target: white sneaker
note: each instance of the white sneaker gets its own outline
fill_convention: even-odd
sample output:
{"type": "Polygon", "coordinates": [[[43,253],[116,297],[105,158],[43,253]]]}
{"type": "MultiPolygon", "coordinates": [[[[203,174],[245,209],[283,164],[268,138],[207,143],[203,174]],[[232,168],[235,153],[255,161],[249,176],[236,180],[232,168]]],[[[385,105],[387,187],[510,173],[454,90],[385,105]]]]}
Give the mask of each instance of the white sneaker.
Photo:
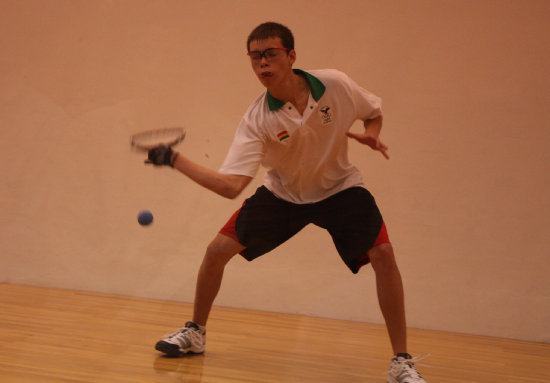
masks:
{"type": "Polygon", "coordinates": [[[156,343],[155,349],[162,352],[168,356],[173,357],[179,356],[183,354],[202,354],[205,350],[205,346],[206,330],[200,326],[193,322],[187,322],[184,327],[172,333],[168,334],[161,340],[156,343]]]}
{"type": "Polygon", "coordinates": [[[395,356],[392,360],[390,367],[390,370],[388,374],[388,383],[426,383],[421,374],[416,370],[415,363],[416,362],[423,359],[428,356],[424,356],[413,358],[409,355],[403,356],[400,353],[399,356],[395,356]]]}

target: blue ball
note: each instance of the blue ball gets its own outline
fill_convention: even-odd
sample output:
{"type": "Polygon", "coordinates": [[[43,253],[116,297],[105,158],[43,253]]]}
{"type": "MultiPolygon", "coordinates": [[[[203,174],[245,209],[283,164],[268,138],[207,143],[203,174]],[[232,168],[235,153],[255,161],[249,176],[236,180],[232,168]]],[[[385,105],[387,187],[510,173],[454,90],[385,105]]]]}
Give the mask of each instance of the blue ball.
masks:
{"type": "Polygon", "coordinates": [[[153,220],[153,215],[150,211],[146,210],[142,210],[138,215],[138,221],[140,225],[145,226],[151,224],[153,220]]]}

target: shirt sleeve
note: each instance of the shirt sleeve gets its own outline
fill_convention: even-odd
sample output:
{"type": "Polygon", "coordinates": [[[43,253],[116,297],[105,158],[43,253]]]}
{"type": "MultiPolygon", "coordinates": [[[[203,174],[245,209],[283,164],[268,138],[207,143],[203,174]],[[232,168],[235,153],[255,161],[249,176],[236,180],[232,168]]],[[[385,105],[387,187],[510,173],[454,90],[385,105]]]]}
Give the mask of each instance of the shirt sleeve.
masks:
{"type": "Polygon", "coordinates": [[[372,119],[382,115],[382,111],[381,107],[382,101],[379,97],[367,90],[359,86],[355,81],[348,77],[347,78],[349,84],[355,108],[357,118],[364,121],[368,119],[372,119]]]}
{"type": "Polygon", "coordinates": [[[233,141],[226,157],[219,171],[224,174],[243,175],[251,177],[255,176],[264,157],[264,140],[258,126],[252,123],[249,113],[247,113],[240,122],[233,141]]]}

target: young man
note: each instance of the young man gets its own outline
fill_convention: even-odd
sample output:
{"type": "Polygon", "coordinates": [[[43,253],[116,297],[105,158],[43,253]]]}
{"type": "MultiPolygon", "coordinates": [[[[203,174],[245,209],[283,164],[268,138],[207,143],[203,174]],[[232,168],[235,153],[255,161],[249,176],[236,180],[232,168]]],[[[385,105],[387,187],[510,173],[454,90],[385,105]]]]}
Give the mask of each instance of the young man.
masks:
{"type": "Polygon", "coordinates": [[[253,30],[247,41],[248,52],[254,72],[266,89],[250,106],[240,123],[230,150],[220,170],[214,171],[203,167],[167,147],[155,148],[149,152],[149,161],[156,165],[170,165],[204,187],[228,198],[236,198],[255,175],[261,163],[267,170],[264,185],[257,190],[229,220],[209,245],[198,273],[193,318],[185,327],[167,336],[156,344],[156,349],[170,356],[205,352],[206,321],[221,284],[224,268],[228,261],[238,253],[250,261],[272,250],[311,223],[326,229],[332,237],[339,255],[353,273],[357,273],[360,267],[370,262],[375,272],[379,302],[387,327],[394,353],[388,379],[392,383],[425,382],[415,368],[413,359],[407,354],[405,313],[402,282],[382,217],[371,194],[364,188],[360,172],[347,160],[347,140],[351,138],[379,152],[388,160],[387,147],[379,139],[382,123],[381,100],[355,83],[344,74],[335,70],[317,70],[306,72],[292,68],[296,58],[293,35],[289,29],[277,23],[263,23],[253,30]],[[364,132],[360,134],[349,132],[350,126],[358,119],[364,121],[364,132]]]}

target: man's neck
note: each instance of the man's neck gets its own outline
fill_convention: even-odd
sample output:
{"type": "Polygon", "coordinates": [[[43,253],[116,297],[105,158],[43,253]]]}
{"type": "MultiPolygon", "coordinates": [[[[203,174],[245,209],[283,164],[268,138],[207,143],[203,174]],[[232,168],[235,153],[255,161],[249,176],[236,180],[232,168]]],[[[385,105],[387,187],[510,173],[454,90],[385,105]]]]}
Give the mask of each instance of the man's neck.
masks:
{"type": "Polygon", "coordinates": [[[269,93],[276,99],[286,102],[290,102],[302,113],[306,106],[310,90],[309,84],[304,77],[293,72],[291,72],[284,81],[279,84],[276,88],[268,89],[269,93]]]}

